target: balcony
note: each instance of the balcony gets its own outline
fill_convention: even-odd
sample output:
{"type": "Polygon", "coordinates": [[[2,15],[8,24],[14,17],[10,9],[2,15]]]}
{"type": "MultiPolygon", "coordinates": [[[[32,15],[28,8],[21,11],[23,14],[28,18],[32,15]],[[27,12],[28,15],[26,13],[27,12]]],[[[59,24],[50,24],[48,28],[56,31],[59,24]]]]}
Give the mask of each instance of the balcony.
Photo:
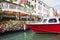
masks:
{"type": "Polygon", "coordinates": [[[19,12],[27,14],[33,14],[34,13],[35,15],[35,11],[31,9],[23,7],[23,6],[18,5],[10,3],[3,2],[2,5],[3,5],[2,10],[4,11],[8,11],[19,12]]]}

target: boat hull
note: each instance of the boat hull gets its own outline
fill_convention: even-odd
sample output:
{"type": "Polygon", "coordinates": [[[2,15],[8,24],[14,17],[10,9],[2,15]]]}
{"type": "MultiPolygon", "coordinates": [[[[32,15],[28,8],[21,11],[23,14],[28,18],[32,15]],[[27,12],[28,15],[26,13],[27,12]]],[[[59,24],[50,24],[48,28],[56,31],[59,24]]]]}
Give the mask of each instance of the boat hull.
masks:
{"type": "Polygon", "coordinates": [[[47,33],[45,32],[50,33],[60,33],[60,24],[27,24],[26,26],[32,30],[33,31],[37,33],[42,33],[40,32],[47,33]]]}

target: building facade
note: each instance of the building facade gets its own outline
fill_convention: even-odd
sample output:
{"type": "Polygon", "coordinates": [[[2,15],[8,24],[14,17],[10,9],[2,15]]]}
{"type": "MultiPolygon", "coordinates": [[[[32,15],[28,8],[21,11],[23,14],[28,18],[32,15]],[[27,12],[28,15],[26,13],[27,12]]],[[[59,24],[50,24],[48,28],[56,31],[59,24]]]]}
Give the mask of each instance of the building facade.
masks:
{"type": "Polygon", "coordinates": [[[4,0],[7,1],[17,4],[25,4],[26,2],[26,0],[4,0]]]}
{"type": "Polygon", "coordinates": [[[39,0],[29,0],[27,1],[31,4],[29,5],[33,5],[34,9],[35,10],[37,15],[39,15],[43,17],[49,17],[58,16],[58,15],[57,11],[53,8],[49,6],[43,2],[39,0]]]}
{"type": "MultiPolygon", "coordinates": [[[[50,7],[43,2],[39,0],[5,0],[5,1],[12,1],[12,3],[18,4],[24,6],[22,7],[22,11],[25,11],[25,13],[32,14],[32,15],[36,15],[39,16],[41,18],[41,17],[53,17],[53,16],[58,15],[57,11],[56,12],[54,8],[50,7]],[[25,11],[25,9],[29,9],[28,11],[27,10],[25,11]],[[24,7],[24,8],[23,8],[24,7]],[[33,11],[32,11],[33,10],[33,11]],[[27,12],[26,11],[27,11],[27,12]],[[29,11],[29,12],[28,12],[29,11]]],[[[18,10],[15,10],[15,9],[17,9],[18,7],[16,7],[16,5],[10,4],[10,7],[9,7],[10,9],[14,9],[14,10],[11,10],[11,11],[14,11],[15,10],[16,12],[20,12],[18,11],[19,9],[18,10]]],[[[3,4],[3,6],[7,7],[9,4],[7,5],[7,3],[6,4],[3,4]]],[[[5,8],[6,9],[6,8],[5,8]]]]}

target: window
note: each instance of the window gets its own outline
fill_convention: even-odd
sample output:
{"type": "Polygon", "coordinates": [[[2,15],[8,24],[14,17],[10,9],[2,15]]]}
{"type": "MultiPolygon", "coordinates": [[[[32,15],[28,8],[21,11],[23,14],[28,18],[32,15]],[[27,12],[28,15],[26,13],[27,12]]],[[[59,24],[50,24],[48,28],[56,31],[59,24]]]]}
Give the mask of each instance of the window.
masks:
{"type": "Polygon", "coordinates": [[[19,20],[27,21],[27,17],[23,16],[21,16],[20,15],[19,20]]]}
{"type": "Polygon", "coordinates": [[[39,18],[36,20],[41,22],[41,18],[39,18]]]}
{"type": "Polygon", "coordinates": [[[13,0],[16,1],[18,0],[13,0]]]}
{"type": "Polygon", "coordinates": [[[34,1],[36,2],[36,0],[31,0],[34,1]]]}
{"type": "Polygon", "coordinates": [[[34,21],[34,18],[28,18],[28,21],[34,21]]]}
{"type": "Polygon", "coordinates": [[[59,21],[60,23],[60,18],[58,19],[59,21]]]}
{"type": "Polygon", "coordinates": [[[39,4],[38,8],[41,12],[42,8],[39,4]]]}
{"type": "Polygon", "coordinates": [[[56,23],[58,21],[55,19],[51,19],[50,18],[49,23],[56,23]]]}
{"type": "Polygon", "coordinates": [[[0,10],[2,7],[1,2],[0,4],[0,10]]]}
{"type": "Polygon", "coordinates": [[[44,7],[46,6],[44,5],[43,5],[44,7]]]}
{"type": "Polygon", "coordinates": [[[12,3],[9,7],[9,8],[14,9],[16,9],[16,5],[12,5],[12,3]]]}
{"type": "Polygon", "coordinates": [[[41,5],[42,5],[42,2],[37,2],[41,5]]]}
{"type": "Polygon", "coordinates": [[[8,8],[8,3],[4,3],[3,6],[4,9],[8,8]]]}
{"type": "Polygon", "coordinates": [[[15,20],[17,18],[13,17],[3,17],[2,20],[3,21],[15,20]]]}
{"type": "Polygon", "coordinates": [[[47,19],[45,19],[44,18],[43,23],[46,23],[47,19]]]}
{"type": "Polygon", "coordinates": [[[11,3],[13,3],[13,0],[10,0],[11,3]]]}
{"type": "Polygon", "coordinates": [[[27,21],[27,18],[20,18],[19,20],[27,21]]]}

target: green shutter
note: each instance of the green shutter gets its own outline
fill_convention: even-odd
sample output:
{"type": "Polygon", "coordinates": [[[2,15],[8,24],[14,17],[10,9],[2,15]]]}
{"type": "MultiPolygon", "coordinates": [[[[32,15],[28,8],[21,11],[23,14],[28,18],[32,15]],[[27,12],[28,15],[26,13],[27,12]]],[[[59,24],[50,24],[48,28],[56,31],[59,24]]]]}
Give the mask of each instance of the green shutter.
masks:
{"type": "Polygon", "coordinates": [[[0,3],[4,1],[2,0],[0,0],[0,3]]]}
{"type": "Polygon", "coordinates": [[[14,0],[16,1],[18,0],[14,0]]]}
{"type": "Polygon", "coordinates": [[[13,0],[10,0],[11,3],[13,3],[13,0]]]}
{"type": "Polygon", "coordinates": [[[1,11],[0,12],[0,19],[1,21],[2,17],[1,15],[4,13],[1,11]]]}

